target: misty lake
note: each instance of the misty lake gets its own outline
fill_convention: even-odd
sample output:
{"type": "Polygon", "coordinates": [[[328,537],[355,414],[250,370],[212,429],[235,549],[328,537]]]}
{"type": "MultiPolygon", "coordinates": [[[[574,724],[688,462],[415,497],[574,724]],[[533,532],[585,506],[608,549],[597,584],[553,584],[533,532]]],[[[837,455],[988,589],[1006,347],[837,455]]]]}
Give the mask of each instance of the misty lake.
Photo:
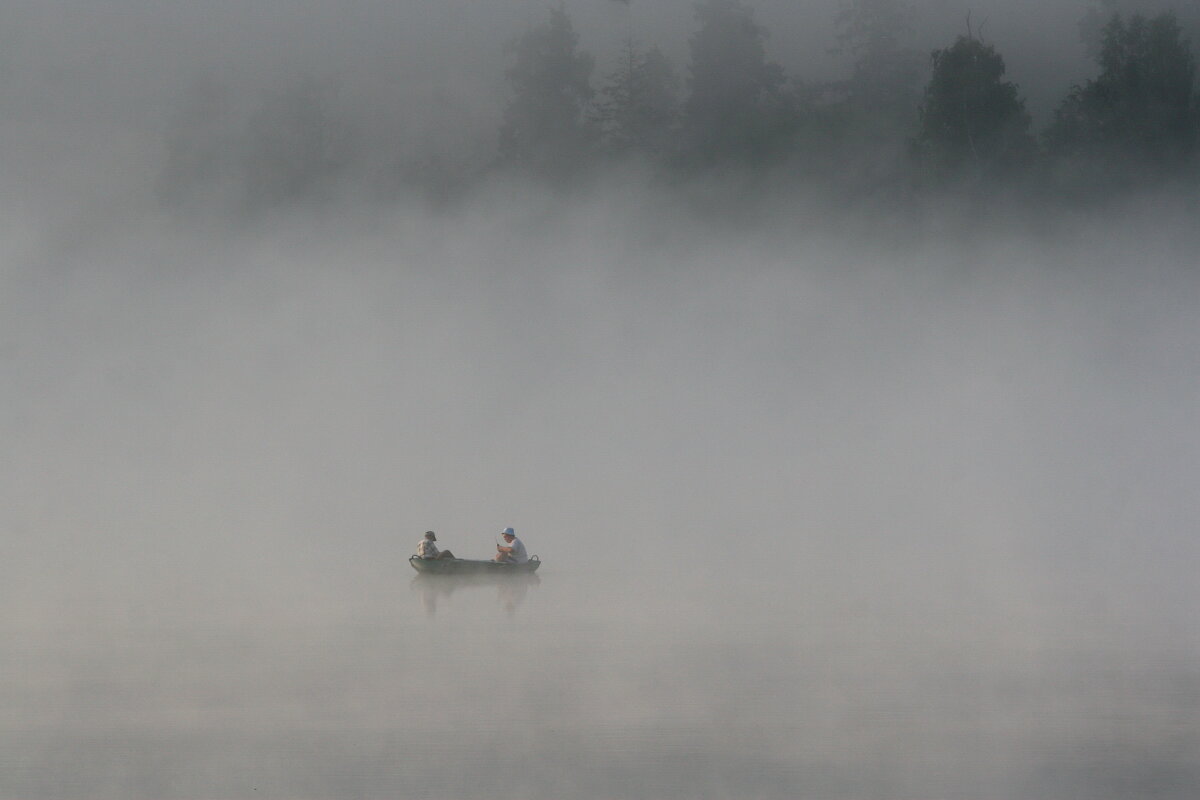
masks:
{"type": "Polygon", "coordinates": [[[991,614],[971,592],[932,603],[909,590],[891,604],[884,593],[837,592],[826,578],[783,563],[728,568],[673,559],[634,571],[558,562],[542,548],[546,563],[536,577],[506,580],[417,578],[401,555],[328,585],[243,587],[224,599],[138,596],[118,587],[88,598],[52,624],[6,631],[0,651],[4,724],[0,731],[0,796],[8,798],[920,798],[1192,798],[1200,777],[1200,665],[1162,633],[1110,612],[1053,629],[1032,616],[991,614]]]}
{"type": "Polygon", "coordinates": [[[429,0],[6,1],[0,15],[0,800],[1200,800],[1200,102],[1194,90],[1200,2],[1177,0],[429,0]],[[511,525],[543,563],[535,578],[500,581],[419,578],[406,560],[427,528],[461,558],[490,558],[496,533],[511,525]]]}
{"type": "Polygon", "coordinates": [[[596,232],[591,215],[566,215],[552,233],[509,235],[522,221],[492,224],[494,204],[468,226],[440,218],[397,223],[394,232],[319,236],[299,226],[212,248],[206,235],[161,238],[162,251],[212,254],[163,269],[138,233],[94,257],[119,266],[62,280],[46,269],[14,277],[2,324],[24,348],[1,386],[5,443],[0,636],[0,798],[18,800],[411,798],[415,800],[1118,800],[1194,800],[1200,781],[1200,644],[1196,602],[1197,304],[1187,225],[1174,230],[1178,259],[1133,276],[1141,229],[1102,240],[1107,283],[1082,291],[1102,248],[999,237],[961,259],[953,242],[893,255],[839,241],[721,236],[676,242],[640,248],[641,221],[596,232]],[[499,583],[419,580],[406,559],[427,527],[460,557],[488,557],[494,531],[511,524],[543,563],[534,581],[499,583]]]}

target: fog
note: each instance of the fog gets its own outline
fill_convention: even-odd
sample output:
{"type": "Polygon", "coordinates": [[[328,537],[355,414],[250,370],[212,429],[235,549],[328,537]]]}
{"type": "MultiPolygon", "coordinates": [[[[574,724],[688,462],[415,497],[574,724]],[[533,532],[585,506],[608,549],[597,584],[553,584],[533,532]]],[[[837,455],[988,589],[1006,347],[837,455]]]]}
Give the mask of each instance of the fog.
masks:
{"type": "MultiPolygon", "coordinates": [[[[177,203],[163,197],[173,135],[209,86],[231,87],[235,106],[312,77],[330,90],[371,166],[439,152],[451,165],[485,159],[503,101],[504,44],[546,14],[544,2],[190,3],[113,2],[12,4],[0,13],[0,203],[0,706],[0,796],[15,798],[1036,798],[1192,798],[1200,781],[1200,628],[1195,621],[1200,305],[1194,190],[1175,186],[1081,208],[943,195],[851,207],[787,176],[700,175],[673,182],[631,164],[565,188],[489,171],[450,198],[381,190],[362,169],[319,200],[249,206],[222,185],[177,203]],[[423,582],[405,561],[426,529],[462,558],[490,558],[499,529],[512,525],[544,564],[530,582],[423,582]]],[[[1004,50],[1015,79],[1051,108],[1065,83],[1089,69],[1073,38],[1081,4],[921,4],[920,47],[942,47],[970,14],[1004,50]]],[[[632,28],[685,64],[691,3],[566,3],[600,68],[632,28]]],[[[771,55],[795,73],[837,75],[844,67],[826,46],[839,4],[752,3],[771,32],[771,55]]]]}

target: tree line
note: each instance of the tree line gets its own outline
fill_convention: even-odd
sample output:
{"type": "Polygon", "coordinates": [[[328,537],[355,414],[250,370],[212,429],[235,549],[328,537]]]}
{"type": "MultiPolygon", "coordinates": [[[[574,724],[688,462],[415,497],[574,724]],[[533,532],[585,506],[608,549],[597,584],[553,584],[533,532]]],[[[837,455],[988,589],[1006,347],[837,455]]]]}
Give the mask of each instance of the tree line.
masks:
{"type": "Polygon", "coordinates": [[[1003,55],[971,29],[931,55],[928,82],[920,87],[921,56],[901,43],[900,35],[911,21],[900,0],[853,0],[838,19],[839,46],[855,58],[851,77],[837,84],[811,85],[787,80],[782,68],[766,58],[766,32],[742,0],[702,0],[695,8],[697,28],[689,43],[691,61],[683,81],[659,50],[628,42],[618,67],[592,88],[593,57],[581,50],[567,12],[560,8],[513,43],[507,78],[512,89],[500,134],[500,160],[554,180],[573,174],[598,155],[636,154],[666,166],[689,169],[784,162],[838,162],[836,157],[890,145],[896,168],[927,182],[1029,178],[1040,172],[1064,186],[1095,188],[1166,178],[1194,165],[1200,132],[1194,56],[1174,14],[1110,16],[1096,33],[1097,76],[1069,89],[1045,130],[1036,132],[1017,85],[1007,79],[1003,55]]]}
{"type": "MultiPolygon", "coordinates": [[[[629,36],[612,71],[596,76],[595,57],[582,49],[568,11],[559,6],[507,45],[505,78],[508,90],[491,160],[466,158],[475,174],[496,170],[515,172],[552,184],[569,185],[615,159],[635,159],[668,176],[718,170],[789,170],[800,179],[865,192],[891,187],[1031,187],[1073,195],[1096,196],[1171,181],[1195,182],[1200,154],[1200,107],[1192,48],[1175,14],[1124,14],[1109,0],[1080,21],[1096,74],[1080,84],[1067,87],[1048,124],[1036,131],[1019,87],[1008,78],[1003,55],[971,26],[945,46],[925,55],[904,43],[914,24],[913,13],[901,0],[849,0],[836,20],[836,47],[854,62],[848,78],[828,83],[792,79],[767,54],[767,32],[743,0],[701,0],[694,7],[695,27],[688,43],[689,62],[681,73],[658,47],[641,45],[629,36]]],[[[244,177],[251,191],[275,201],[312,190],[346,167],[353,147],[348,138],[331,135],[335,122],[310,82],[292,96],[272,99],[278,113],[260,113],[244,177]]],[[[457,168],[449,163],[441,179],[429,169],[415,171],[416,181],[444,187],[457,168]]],[[[175,144],[175,161],[198,158],[183,136],[175,144]]]]}

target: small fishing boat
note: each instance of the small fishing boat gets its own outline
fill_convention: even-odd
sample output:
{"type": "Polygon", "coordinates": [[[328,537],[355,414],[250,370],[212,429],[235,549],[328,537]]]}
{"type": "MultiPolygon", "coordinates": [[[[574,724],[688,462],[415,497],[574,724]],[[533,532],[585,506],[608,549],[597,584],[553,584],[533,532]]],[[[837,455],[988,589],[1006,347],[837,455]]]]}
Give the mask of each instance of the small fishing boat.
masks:
{"type": "Polygon", "coordinates": [[[540,559],[535,554],[525,563],[498,562],[487,560],[455,559],[424,559],[414,555],[410,557],[409,562],[418,573],[440,575],[508,575],[529,574],[535,572],[540,565],[540,559]]]}

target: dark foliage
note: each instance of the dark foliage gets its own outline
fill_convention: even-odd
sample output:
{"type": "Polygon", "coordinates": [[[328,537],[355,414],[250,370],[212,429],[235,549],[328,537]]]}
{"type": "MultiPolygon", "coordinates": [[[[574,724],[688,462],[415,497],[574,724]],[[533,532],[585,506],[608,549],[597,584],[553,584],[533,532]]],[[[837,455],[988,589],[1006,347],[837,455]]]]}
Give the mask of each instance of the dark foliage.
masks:
{"type": "Polygon", "coordinates": [[[607,77],[596,102],[595,117],[601,128],[605,149],[614,154],[637,153],[661,158],[671,154],[677,133],[679,118],[679,79],[665,56],[657,48],[641,51],[631,39],[626,44],[619,67],[607,77]]]}
{"type": "MultiPolygon", "coordinates": [[[[922,61],[906,43],[914,14],[904,0],[847,0],[836,20],[837,51],[847,55],[847,78],[812,83],[789,77],[766,56],[767,33],[744,0],[699,0],[685,86],[659,48],[636,46],[631,33],[614,69],[592,90],[593,57],[579,48],[579,38],[563,6],[507,46],[509,92],[498,132],[498,162],[510,170],[565,188],[589,176],[600,155],[635,158],[690,181],[708,169],[758,188],[802,183],[825,196],[858,202],[902,203],[928,186],[977,187],[976,198],[1048,187],[1102,199],[1135,186],[1151,186],[1169,180],[1194,187],[1200,165],[1200,105],[1196,93],[1196,67],[1186,30],[1200,31],[1200,5],[1179,20],[1172,14],[1125,17],[1112,11],[1150,0],[1096,0],[1080,25],[1097,58],[1098,76],[1068,91],[1038,147],[1024,103],[996,48],[969,34],[932,53],[928,82],[920,92],[922,61]]],[[[327,82],[298,78],[259,94],[240,93],[232,86],[206,85],[180,100],[180,112],[166,133],[166,159],[159,180],[160,197],[172,203],[217,202],[239,213],[325,199],[361,189],[355,179],[444,199],[469,190],[492,162],[496,127],[477,127],[471,114],[460,128],[479,135],[447,136],[441,124],[423,139],[418,125],[396,115],[373,129],[345,114],[346,102],[327,82]]]]}
{"type": "Polygon", "coordinates": [[[890,137],[899,129],[907,129],[913,120],[919,99],[918,84],[922,69],[922,56],[914,49],[905,45],[904,40],[912,33],[913,10],[897,0],[852,0],[849,6],[837,16],[839,51],[853,56],[853,73],[844,85],[847,104],[861,119],[861,126],[890,137]]]}
{"type": "Polygon", "coordinates": [[[593,94],[590,79],[594,64],[592,56],[578,49],[578,37],[566,12],[561,8],[551,9],[549,21],[527,32],[509,46],[514,61],[505,73],[513,93],[505,109],[499,144],[501,161],[523,168],[538,176],[555,180],[564,179],[576,174],[594,152],[598,133],[586,114],[593,94]]]}
{"type": "Polygon", "coordinates": [[[838,194],[862,199],[903,192],[910,183],[909,144],[913,136],[926,57],[907,44],[913,33],[914,11],[900,0],[850,0],[835,19],[837,46],[831,51],[847,58],[851,72],[846,79],[817,83],[795,82],[800,126],[794,162],[803,168],[805,175],[838,194]]]}
{"type": "Polygon", "coordinates": [[[766,59],[764,44],[767,32],[755,22],[752,11],[737,0],[705,0],[695,8],[699,29],[690,41],[691,64],[688,83],[689,95],[684,105],[682,137],[686,160],[693,165],[707,166],[729,161],[760,165],[786,152],[796,129],[796,115],[793,100],[785,90],[785,77],[782,68],[766,59]]]}
{"type": "Polygon", "coordinates": [[[1006,71],[1003,59],[992,47],[973,37],[960,36],[952,46],[932,53],[933,70],[919,113],[919,130],[915,145],[920,162],[938,178],[949,178],[978,176],[996,178],[1028,165],[1037,148],[1030,131],[1031,121],[1014,83],[1002,79],[1006,71]]]}
{"type": "Polygon", "coordinates": [[[1187,165],[1197,152],[1198,107],[1195,92],[1195,60],[1174,16],[1166,13],[1150,19],[1135,15],[1127,21],[1117,14],[1103,28],[1098,58],[1101,74],[1081,86],[1074,86],[1057,111],[1046,135],[1047,146],[1059,165],[1062,179],[1127,182],[1150,178],[1187,165]]]}

